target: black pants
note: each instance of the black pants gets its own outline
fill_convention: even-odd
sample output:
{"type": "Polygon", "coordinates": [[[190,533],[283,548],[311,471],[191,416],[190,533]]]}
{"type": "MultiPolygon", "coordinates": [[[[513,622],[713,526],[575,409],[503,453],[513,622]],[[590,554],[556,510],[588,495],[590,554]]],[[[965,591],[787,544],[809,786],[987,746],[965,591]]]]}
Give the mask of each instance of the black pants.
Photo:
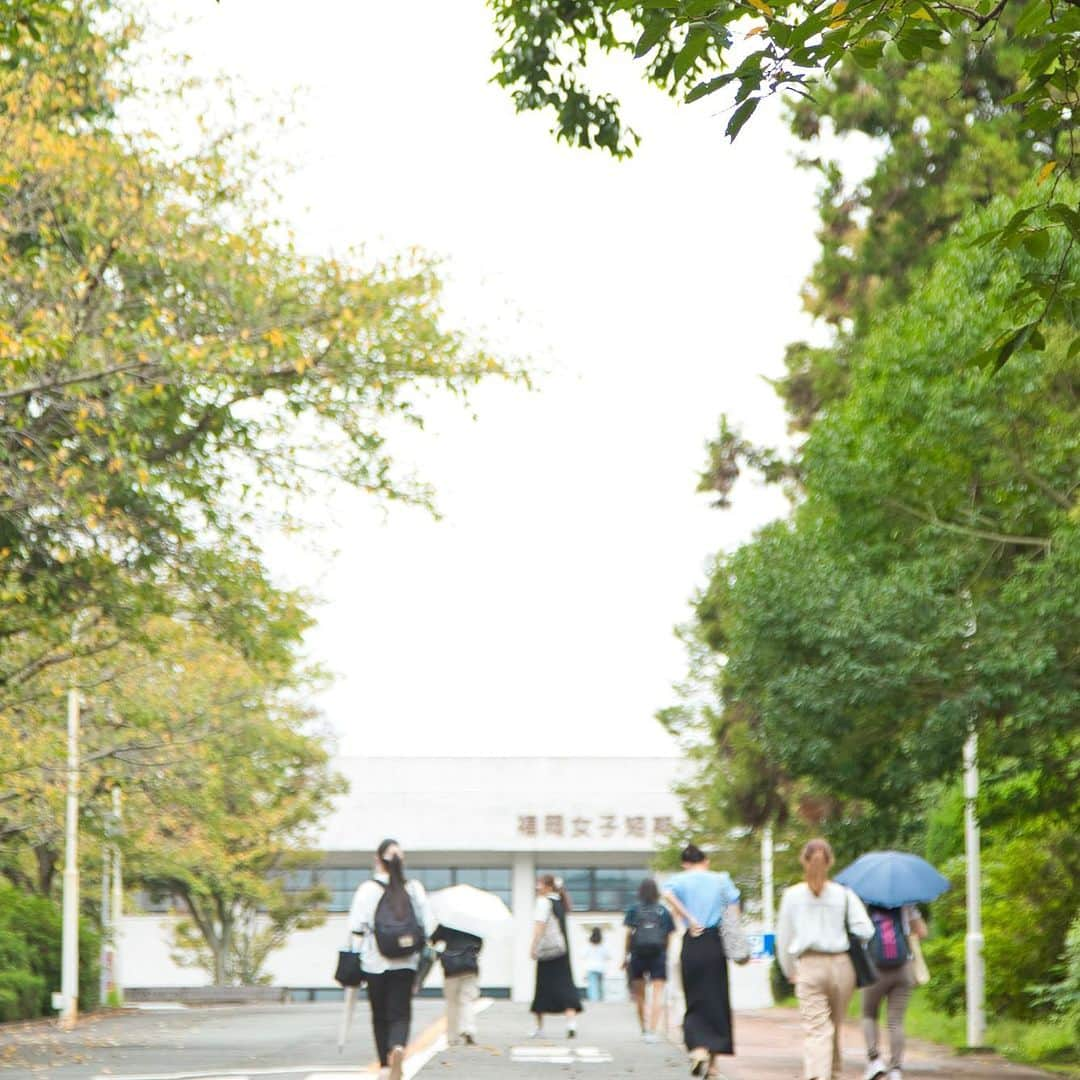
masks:
{"type": "Polygon", "coordinates": [[[714,928],[697,937],[686,934],[683,939],[681,965],[686,1011],[684,1022],[684,1035],[687,1048],[691,1050],[703,1047],[712,1053],[733,1054],[732,1020],[729,996],[727,963],[720,934],[714,928]]]}
{"type": "Polygon", "coordinates": [[[368,994],[371,1008],[373,1032],[381,1066],[387,1066],[390,1052],[396,1046],[404,1046],[408,1043],[411,1019],[412,985],[416,973],[411,969],[401,969],[367,976],[368,994]]]}

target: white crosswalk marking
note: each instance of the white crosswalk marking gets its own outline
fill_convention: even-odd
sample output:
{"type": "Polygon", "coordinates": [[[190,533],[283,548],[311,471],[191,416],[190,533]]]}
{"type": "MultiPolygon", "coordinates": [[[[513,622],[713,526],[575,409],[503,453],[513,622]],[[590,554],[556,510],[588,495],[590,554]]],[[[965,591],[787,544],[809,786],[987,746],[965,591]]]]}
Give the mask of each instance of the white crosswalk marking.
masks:
{"type": "Polygon", "coordinates": [[[601,1064],[610,1063],[614,1060],[611,1054],[597,1047],[585,1046],[574,1047],[531,1045],[524,1045],[511,1047],[510,1056],[512,1062],[524,1064],[601,1064]]]}

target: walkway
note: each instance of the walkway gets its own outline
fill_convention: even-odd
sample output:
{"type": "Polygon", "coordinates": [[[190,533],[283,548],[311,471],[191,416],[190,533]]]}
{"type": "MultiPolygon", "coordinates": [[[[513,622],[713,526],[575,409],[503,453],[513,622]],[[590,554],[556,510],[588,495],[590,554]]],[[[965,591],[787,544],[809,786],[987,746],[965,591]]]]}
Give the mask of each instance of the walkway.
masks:
{"type": "MultiPolygon", "coordinates": [[[[362,1005],[343,1055],[335,1049],[341,1005],[296,1005],[283,1006],[225,1007],[121,1014],[88,1020],[67,1034],[47,1024],[0,1028],[0,1080],[325,1080],[372,1080],[372,1047],[366,1007],[362,1005]]],[[[670,1080],[688,1075],[682,1048],[668,1041],[648,1045],[641,1040],[628,1004],[592,1005],[580,1020],[578,1039],[565,1040],[563,1020],[549,1020],[550,1038],[528,1040],[529,1018],[523,1006],[502,1002],[490,1003],[481,1016],[479,1046],[446,1048],[440,1001],[417,1002],[414,1050],[406,1067],[409,1080],[598,1080],[670,1080]]],[[[800,1080],[799,1033],[795,1013],[781,1010],[736,1014],[737,1058],[724,1060],[725,1074],[732,1080],[800,1080]]],[[[988,1057],[957,1057],[935,1047],[913,1045],[905,1076],[965,1080],[1035,1080],[1048,1075],[988,1057]]],[[[845,1080],[861,1080],[863,1064],[858,1033],[852,1028],[847,1040],[845,1080]]]]}

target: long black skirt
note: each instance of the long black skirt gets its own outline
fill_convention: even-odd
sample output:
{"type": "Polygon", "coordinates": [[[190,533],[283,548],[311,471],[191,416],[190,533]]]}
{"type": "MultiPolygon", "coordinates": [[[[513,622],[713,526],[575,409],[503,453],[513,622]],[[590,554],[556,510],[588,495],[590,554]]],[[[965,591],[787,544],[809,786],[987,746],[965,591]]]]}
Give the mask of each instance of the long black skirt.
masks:
{"type": "Polygon", "coordinates": [[[574,983],[568,954],[551,960],[537,961],[536,968],[536,981],[534,997],[531,1007],[531,1012],[537,1014],[561,1014],[568,1010],[583,1011],[580,995],[574,983]]]}
{"type": "Polygon", "coordinates": [[[719,932],[707,931],[696,938],[687,933],[683,939],[681,958],[681,972],[686,1005],[686,1011],[683,1025],[685,1042],[688,1049],[704,1048],[715,1054],[734,1054],[731,1010],[729,994],[727,962],[719,932]]]}

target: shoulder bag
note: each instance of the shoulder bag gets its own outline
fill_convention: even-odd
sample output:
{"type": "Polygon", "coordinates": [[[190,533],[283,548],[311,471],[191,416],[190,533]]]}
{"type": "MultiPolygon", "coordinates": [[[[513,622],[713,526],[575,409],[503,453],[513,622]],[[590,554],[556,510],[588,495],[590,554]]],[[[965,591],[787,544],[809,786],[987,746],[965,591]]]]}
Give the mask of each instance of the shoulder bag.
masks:
{"type": "Polygon", "coordinates": [[[750,960],[751,952],[749,941],[740,918],[731,919],[726,913],[720,924],[720,931],[725,957],[739,965],[746,964],[750,960]]]}
{"type": "Polygon", "coordinates": [[[878,980],[879,974],[869,954],[866,943],[851,931],[849,917],[850,890],[845,887],[845,923],[849,944],[848,953],[855,972],[857,987],[864,988],[872,985],[878,980]]]}
{"type": "Polygon", "coordinates": [[[554,903],[552,903],[551,910],[546,918],[542,932],[536,947],[536,960],[543,961],[557,959],[568,954],[568,947],[565,935],[555,910],[554,903]]]}
{"type": "Polygon", "coordinates": [[[338,951],[337,965],[334,977],[341,987],[359,987],[364,982],[364,975],[361,964],[360,954],[352,949],[338,951]]]}

